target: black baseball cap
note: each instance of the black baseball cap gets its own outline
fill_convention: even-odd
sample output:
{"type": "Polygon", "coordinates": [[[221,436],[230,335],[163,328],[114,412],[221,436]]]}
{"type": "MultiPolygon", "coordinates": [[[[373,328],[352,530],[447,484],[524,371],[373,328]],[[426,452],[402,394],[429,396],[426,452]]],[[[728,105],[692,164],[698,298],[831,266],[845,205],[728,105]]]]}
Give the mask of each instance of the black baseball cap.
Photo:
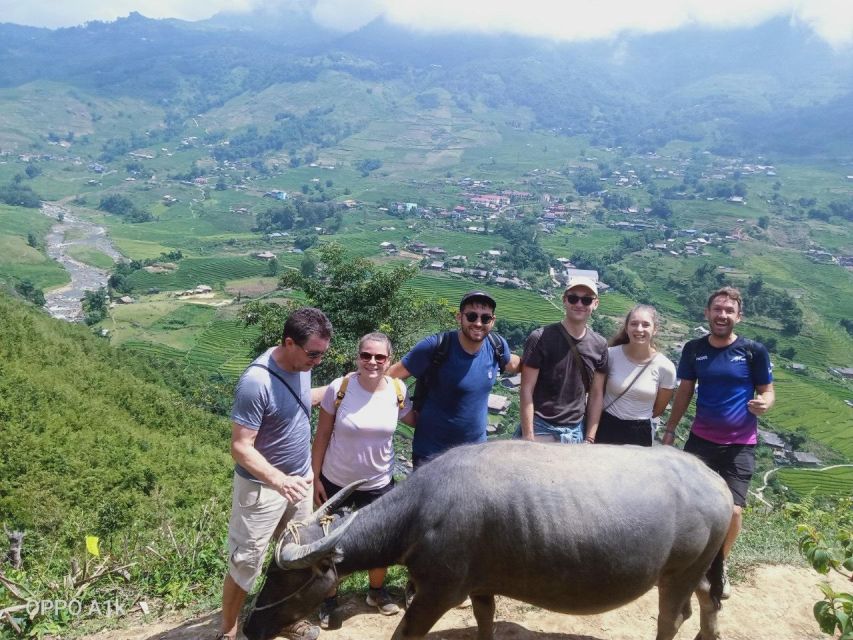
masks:
{"type": "Polygon", "coordinates": [[[491,307],[493,310],[496,309],[496,301],[487,293],[481,290],[474,290],[466,293],[462,298],[459,305],[460,312],[464,308],[466,304],[479,302],[491,307]]]}

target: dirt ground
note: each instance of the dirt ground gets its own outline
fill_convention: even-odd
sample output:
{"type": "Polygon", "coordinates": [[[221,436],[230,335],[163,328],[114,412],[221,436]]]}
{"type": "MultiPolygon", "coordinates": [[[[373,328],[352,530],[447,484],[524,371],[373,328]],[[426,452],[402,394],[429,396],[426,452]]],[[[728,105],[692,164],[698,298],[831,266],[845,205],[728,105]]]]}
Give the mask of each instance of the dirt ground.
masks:
{"type": "MultiPolygon", "coordinates": [[[[746,579],[734,584],[732,598],[724,602],[720,617],[721,631],[725,640],[815,640],[828,638],[820,632],[812,615],[812,606],[821,596],[818,586],[823,578],[810,569],[785,566],[762,566],[754,570],[746,579]]],[[[657,590],[653,590],[633,603],[605,614],[579,617],[553,613],[511,600],[498,598],[496,640],[630,640],[655,637],[657,590]]],[[[192,620],[165,620],[141,626],[86,636],[83,640],[202,640],[215,637],[219,619],[218,611],[192,620]]],[[[342,629],[322,632],[321,637],[330,640],[379,640],[390,638],[401,616],[382,617],[366,606],[360,596],[342,600],[344,620],[342,629]]],[[[428,636],[428,640],[461,640],[476,638],[476,627],[471,608],[449,610],[428,636]]],[[[679,640],[693,639],[698,631],[698,606],[694,599],[694,614],[684,625],[677,636],[679,640]]],[[[850,585],[837,576],[830,580],[837,590],[850,591],[850,585]]]]}

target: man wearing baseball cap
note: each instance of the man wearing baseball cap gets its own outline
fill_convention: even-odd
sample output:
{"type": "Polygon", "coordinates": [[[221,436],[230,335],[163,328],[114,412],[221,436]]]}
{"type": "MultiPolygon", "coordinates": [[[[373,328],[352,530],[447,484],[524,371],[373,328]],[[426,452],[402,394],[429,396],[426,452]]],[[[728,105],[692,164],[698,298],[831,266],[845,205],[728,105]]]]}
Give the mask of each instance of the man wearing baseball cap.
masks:
{"type": "Polygon", "coordinates": [[[591,279],[586,277],[571,278],[563,295],[564,317],[561,321],[535,330],[527,339],[521,361],[523,365],[520,392],[520,434],[523,439],[547,442],[575,443],[594,442],[594,433],[601,411],[608,360],[607,341],[588,326],[589,317],[599,304],[597,284],[591,279]],[[585,416],[592,428],[587,432],[585,428],[585,416]]]}
{"type": "Polygon", "coordinates": [[[403,379],[413,376],[418,379],[414,401],[417,413],[413,449],[413,464],[416,468],[454,446],[485,441],[488,421],[488,397],[501,369],[508,373],[516,373],[519,365],[519,357],[511,353],[506,340],[496,334],[489,335],[495,323],[496,301],[486,291],[476,290],[467,293],[462,297],[456,317],[459,329],[429,336],[417,343],[410,352],[388,370],[388,375],[403,379]]]}

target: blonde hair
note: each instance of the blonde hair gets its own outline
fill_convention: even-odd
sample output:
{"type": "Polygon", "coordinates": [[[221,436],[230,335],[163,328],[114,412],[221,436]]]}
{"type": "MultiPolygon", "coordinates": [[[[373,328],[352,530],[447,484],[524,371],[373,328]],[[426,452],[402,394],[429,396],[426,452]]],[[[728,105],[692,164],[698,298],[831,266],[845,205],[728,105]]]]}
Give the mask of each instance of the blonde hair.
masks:
{"type": "Polygon", "coordinates": [[[655,330],[650,341],[652,348],[657,348],[654,338],[654,336],[659,325],[659,317],[655,307],[645,304],[638,304],[631,309],[625,317],[623,324],[617,332],[609,341],[609,346],[627,345],[630,341],[627,331],[630,320],[632,315],[637,312],[644,311],[648,313],[651,317],[655,330]]]}

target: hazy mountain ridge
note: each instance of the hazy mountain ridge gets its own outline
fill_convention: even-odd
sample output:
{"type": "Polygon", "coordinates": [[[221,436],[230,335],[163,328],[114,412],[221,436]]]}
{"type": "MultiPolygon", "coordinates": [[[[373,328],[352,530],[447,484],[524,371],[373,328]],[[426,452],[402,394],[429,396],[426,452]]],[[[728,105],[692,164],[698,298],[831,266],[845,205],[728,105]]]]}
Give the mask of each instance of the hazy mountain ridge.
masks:
{"type": "Polygon", "coordinates": [[[41,79],[55,80],[106,95],[119,94],[159,103],[185,117],[225,103],[229,99],[279,83],[311,81],[324,69],[336,70],[370,82],[401,82],[414,93],[440,88],[450,91],[461,107],[474,100],[490,106],[529,107],[540,125],[570,134],[592,133],[594,143],[650,150],[673,139],[702,140],[709,132],[738,146],[760,150],[788,150],[803,153],[844,149],[853,139],[851,128],[827,122],[829,113],[838,123],[853,120],[851,57],[835,51],[804,28],[778,19],[753,28],[722,31],[694,28],[656,35],[628,35],[608,41],[561,43],[505,35],[417,33],[377,20],[350,34],[338,35],[315,25],[299,12],[270,18],[264,30],[250,17],[219,15],[208,21],[151,20],[135,13],[121,20],[53,31],[0,24],[0,86],[11,87],[41,79]]]}

